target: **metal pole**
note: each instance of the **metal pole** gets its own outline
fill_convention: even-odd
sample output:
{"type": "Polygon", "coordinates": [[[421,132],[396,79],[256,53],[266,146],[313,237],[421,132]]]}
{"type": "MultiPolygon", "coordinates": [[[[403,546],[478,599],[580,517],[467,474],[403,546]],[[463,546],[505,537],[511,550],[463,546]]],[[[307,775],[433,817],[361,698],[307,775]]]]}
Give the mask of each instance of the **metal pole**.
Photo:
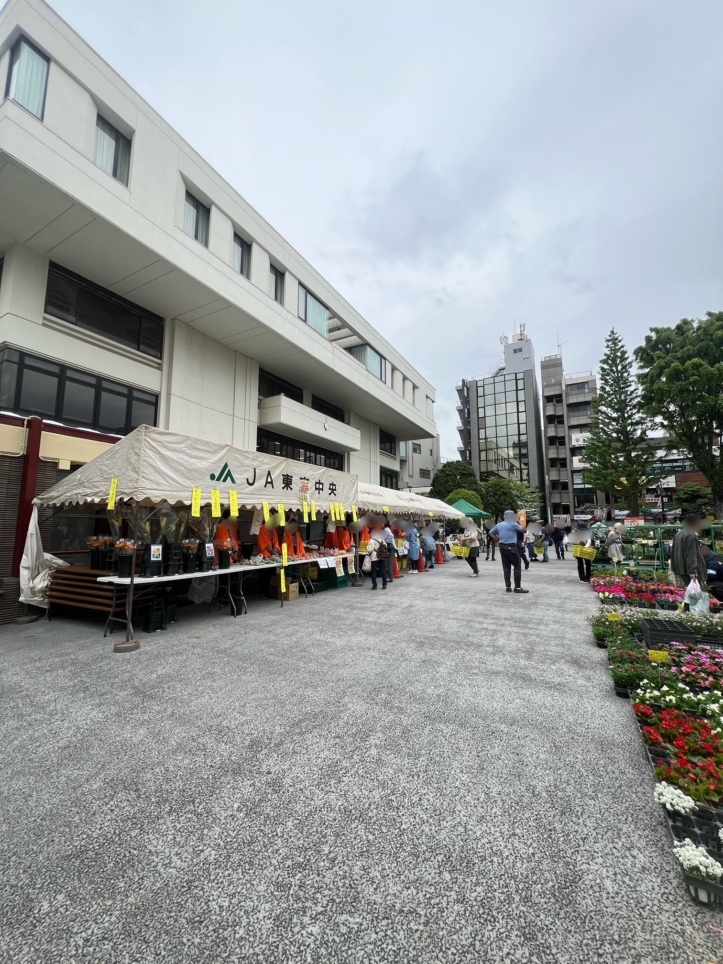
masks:
{"type": "Polygon", "coordinates": [[[136,502],[134,521],[133,548],[132,555],[130,585],[127,593],[126,604],[126,639],[122,642],[115,642],[113,648],[114,652],[121,653],[133,652],[139,648],[140,644],[138,640],[132,638],[132,617],[134,590],[136,564],[137,550],[137,537],[139,522],[139,506],[136,502]]]}

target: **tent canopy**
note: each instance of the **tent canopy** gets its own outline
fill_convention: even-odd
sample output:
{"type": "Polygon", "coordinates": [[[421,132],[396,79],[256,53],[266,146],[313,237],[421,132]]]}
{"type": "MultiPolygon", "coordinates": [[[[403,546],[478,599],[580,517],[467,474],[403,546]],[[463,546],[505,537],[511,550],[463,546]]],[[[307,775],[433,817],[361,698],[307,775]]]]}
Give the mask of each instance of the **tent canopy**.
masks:
{"type": "Polygon", "coordinates": [[[453,504],[453,508],[459,511],[460,515],[468,517],[477,520],[490,519],[491,515],[485,511],[476,507],[462,498],[453,504]]]}
{"type": "Polygon", "coordinates": [[[310,464],[182,435],[143,425],[34,500],[36,505],[53,506],[90,504],[103,505],[107,503],[112,479],[117,479],[116,500],[148,505],[167,503],[174,506],[191,505],[193,488],[201,489],[201,505],[210,504],[212,489],[219,489],[222,503],[227,505],[229,490],[237,491],[239,507],[256,508],[267,502],[273,507],[282,502],[286,508],[297,509],[302,506],[302,494],[324,511],[330,502],[343,503],[347,508],[357,502],[358,484],[357,476],[310,464]]]}
{"type": "Polygon", "coordinates": [[[459,519],[463,514],[440,500],[430,498],[406,491],[394,490],[369,483],[358,482],[358,506],[360,510],[388,514],[393,517],[404,518],[420,518],[459,519]]]}

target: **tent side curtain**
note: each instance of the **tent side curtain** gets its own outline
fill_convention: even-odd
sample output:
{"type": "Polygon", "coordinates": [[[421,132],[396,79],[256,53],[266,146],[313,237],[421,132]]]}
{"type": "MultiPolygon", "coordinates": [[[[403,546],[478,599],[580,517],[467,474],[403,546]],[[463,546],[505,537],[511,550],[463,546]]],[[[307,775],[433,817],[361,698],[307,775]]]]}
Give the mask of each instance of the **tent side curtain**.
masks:
{"type": "Polygon", "coordinates": [[[172,506],[191,505],[194,487],[201,490],[201,506],[212,503],[212,490],[219,490],[222,505],[229,505],[229,491],[236,491],[240,508],[259,508],[267,501],[271,507],[283,504],[286,508],[299,509],[304,501],[314,501],[319,509],[325,511],[331,502],[343,504],[347,511],[358,502],[358,476],[318,466],[169,432],[148,426],[142,426],[97,457],[37,497],[34,504],[45,506],[107,504],[112,479],[117,479],[116,500],[151,505],[166,503],[172,506]]]}
{"type": "Polygon", "coordinates": [[[358,508],[362,512],[388,513],[390,516],[402,518],[419,518],[456,519],[461,518],[463,514],[440,500],[433,499],[410,492],[394,490],[368,483],[359,482],[358,508]]]}

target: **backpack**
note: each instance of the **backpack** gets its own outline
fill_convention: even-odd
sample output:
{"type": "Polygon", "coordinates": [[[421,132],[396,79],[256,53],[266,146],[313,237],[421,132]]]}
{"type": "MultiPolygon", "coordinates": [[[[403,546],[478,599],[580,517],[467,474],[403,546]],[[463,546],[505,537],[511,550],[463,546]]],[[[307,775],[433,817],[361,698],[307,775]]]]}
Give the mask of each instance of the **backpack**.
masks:
{"type": "Polygon", "coordinates": [[[382,561],[386,561],[389,557],[389,547],[386,541],[382,540],[378,545],[376,551],[377,560],[382,561]]]}

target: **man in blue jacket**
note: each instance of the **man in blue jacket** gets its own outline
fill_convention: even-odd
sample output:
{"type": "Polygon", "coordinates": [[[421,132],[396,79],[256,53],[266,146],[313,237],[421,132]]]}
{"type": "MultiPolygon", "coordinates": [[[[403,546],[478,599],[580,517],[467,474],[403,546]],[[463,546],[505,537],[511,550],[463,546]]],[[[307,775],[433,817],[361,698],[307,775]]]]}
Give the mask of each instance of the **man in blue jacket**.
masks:
{"type": "Polygon", "coordinates": [[[512,510],[505,510],[504,519],[490,530],[490,536],[500,545],[500,552],[506,589],[509,593],[513,592],[511,584],[511,571],[514,570],[514,581],[515,585],[514,592],[520,594],[527,594],[529,591],[521,587],[521,560],[517,546],[518,534],[524,533],[524,529],[517,521],[516,513],[512,510]]]}

